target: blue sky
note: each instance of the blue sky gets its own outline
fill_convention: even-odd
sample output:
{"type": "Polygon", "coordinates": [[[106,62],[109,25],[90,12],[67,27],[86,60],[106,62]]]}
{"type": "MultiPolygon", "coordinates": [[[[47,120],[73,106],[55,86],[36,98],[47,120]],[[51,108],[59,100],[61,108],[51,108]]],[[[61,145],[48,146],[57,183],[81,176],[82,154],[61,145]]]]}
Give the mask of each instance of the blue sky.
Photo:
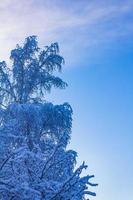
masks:
{"type": "Polygon", "coordinates": [[[133,125],[132,121],[133,111],[133,26],[133,1],[111,1],[72,0],[74,1],[65,0],[61,1],[25,0],[20,1],[16,0],[4,0],[0,2],[0,54],[1,60],[9,58],[9,50],[15,47],[16,43],[21,43],[28,35],[38,35],[41,46],[47,45],[53,42],[59,42],[61,53],[64,57],[66,61],[63,72],[61,76],[68,82],[69,86],[65,91],[53,91],[51,95],[46,97],[54,103],[62,103],[67,101],[72,105],[74,113],[73,118],[73,132],[70,147],[76,149],[79,155],[78,164],[84,159],[88,165],[88,173],[95,173],[95,179],[99,184],[97,190],[97,200],[113,200],[117,199],[123,200],[127,199],[132,200],[133,194],[133,160],[132,156],[133,152],[133,125]]]}

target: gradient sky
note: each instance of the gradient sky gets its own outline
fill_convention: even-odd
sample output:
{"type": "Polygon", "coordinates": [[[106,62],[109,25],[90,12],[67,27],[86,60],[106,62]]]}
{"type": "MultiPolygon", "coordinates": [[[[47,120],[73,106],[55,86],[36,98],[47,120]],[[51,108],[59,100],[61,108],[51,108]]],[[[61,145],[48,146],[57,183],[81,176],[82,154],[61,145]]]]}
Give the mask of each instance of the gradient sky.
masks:
{"type": "Polygon", "coordinates": [[[55,90],[52,94],[46,97],[54,103],[62,103],[67,101],[72,105],[74,113],[73,118],[73,132],[70,147],[75,149],[78,153],[78,164],[84,160],[88,165],[88,169],[87,173],[95,173],[95,181],[99,183],[97,190],[97,197],[91,199],[102,200],[132,200],[133,196],[133,98],[133,5],[133,1],[117,0],[112,1],[102,0],[55,0],[20,0],[0,0],[0,57],[2,61],[8,58],[10,50],[15,47],[16,43],[22,43],[25,37],[32,35],[38,35],[40,45],[44,46],[57,41],[60,46],[60,50],[66,61],[63,72],[61,76],[68,82],[69,87],[64,91],[55,90]]]}

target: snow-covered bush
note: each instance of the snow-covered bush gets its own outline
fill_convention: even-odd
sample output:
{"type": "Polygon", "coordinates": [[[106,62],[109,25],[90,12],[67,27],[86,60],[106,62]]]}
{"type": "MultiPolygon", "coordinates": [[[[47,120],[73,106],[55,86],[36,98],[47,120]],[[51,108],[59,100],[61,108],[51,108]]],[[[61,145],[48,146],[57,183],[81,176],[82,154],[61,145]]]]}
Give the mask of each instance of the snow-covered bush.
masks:
{"type": "Polygon", "coordinates": [[[24,45],[22,47],[18,45],[11,53],[12,66],[8,68],[5,62],[0,62],[0,147],[0,199],[3,200],[81,200],[86,199],[86,195],[90,195],[95,196],[95,193],[89,191],[87,186],[96,186],[97,184],[90,183],[90,179],[95,176],[89,176],[81,177],[82,170],[88,168],[84,163],[75,170],[77,152],[65,149],[70,141],[72,121],[72,107],[67,103],[60,105],[54,105],[45,101],[45,93],[51,91],[52,86],[59,88],[64,88],[68,85],[58,77],[54,76],[54,71],[61,71],[64,60],[59,54],[59,50],[57,42],[42,50],[38,46],[37,40],[35,36],[30,37],[26,38],[24,45]]]}

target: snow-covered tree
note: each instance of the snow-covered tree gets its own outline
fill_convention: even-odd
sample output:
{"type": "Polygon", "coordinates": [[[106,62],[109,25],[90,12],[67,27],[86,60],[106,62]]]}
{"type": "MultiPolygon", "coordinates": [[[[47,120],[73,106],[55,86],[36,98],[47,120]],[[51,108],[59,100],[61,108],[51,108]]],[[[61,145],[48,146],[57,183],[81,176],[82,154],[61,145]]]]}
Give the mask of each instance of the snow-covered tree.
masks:
{"type": "Polygon", "coordinates": [[[15,49],[11,51],[11,57],[12,64],[9,68],[4,61],[0,63],[0,145],[0,199],[3,200],[84,200],[89,195],[95,196],[95,193],[89,191],[88,186],[95,186],[98,184],[92,184],[89,180],[95,176],[91,175],[82,177],[81,174],[82,170],[88,168],[83,161],[82,165],[75,169],[77,153],[75,151],[66,149],[67,145],[70,141],[72,121],[72,108],[67,102],[62,105],[54,105],[45,101],[45,92],[50,92],[52,87],[64,88],[68,85],[53,73],[61,70],[64,60],[59,54],[59,50],[57,42],[40,50],[38,46],[37,39],[35,36],[31,36],[26,39],[24,44],[21,48],[18,44],[15,49]]]}

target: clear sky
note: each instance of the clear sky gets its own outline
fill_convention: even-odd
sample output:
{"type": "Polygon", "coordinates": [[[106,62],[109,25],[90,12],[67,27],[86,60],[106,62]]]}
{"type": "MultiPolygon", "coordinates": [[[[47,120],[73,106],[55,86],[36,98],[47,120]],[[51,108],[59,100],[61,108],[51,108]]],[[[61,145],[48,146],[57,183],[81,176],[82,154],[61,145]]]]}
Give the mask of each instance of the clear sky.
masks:
{"type": "Polygon", "coordinates": [[[0,56],[1,60],[9,58],[9,51],[18,43],[22,42],[24,38],[30,35],[38,35],[41,46],[50,44],[52,42],[59,42],[61,53],[64,57],[66,61],[63,72],[61,76],[67,81],[69,86],[66,90],[62,91],[57,90],[52,92],[47,98],[54,103],[62,103],[67,101],[72,105],[74,113],[73,118],[73,132],[70,147],[75,149],[79,154],[78,163],[85,160],[88,165],[88,173],[95,173],[95,181],[99,183],[97,190],[97,197],[91,199],[102,200],[132,200],[133,198],[133,104],[133,0],[116,0],[112,1],[102,0],[55,0],[28,0],[0,0],[0,56]]]}

